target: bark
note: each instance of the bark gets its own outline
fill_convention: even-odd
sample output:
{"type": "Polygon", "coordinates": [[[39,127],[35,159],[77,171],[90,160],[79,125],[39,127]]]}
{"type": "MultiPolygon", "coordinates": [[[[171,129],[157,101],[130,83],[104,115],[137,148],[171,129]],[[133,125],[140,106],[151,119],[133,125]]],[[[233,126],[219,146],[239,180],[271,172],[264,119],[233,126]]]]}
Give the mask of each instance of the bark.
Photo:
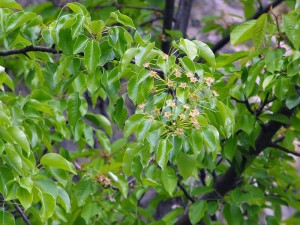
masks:
{"type": "Polygon", "coordinates": [[[180,30],[182,33],[184,38],[186,35],[186,33],[190,17],[191,10],[192,6],[193,0],[180,0],[178,10],[176,14],[176,19],[174,27],[175,30],[180,30]]]}
{"type": "Polygon", "coordinates": [[[172,30],[173,28],[173,21],[175,0],[166,0],[165,3],[164,15],[163,28],[163,35],[161,39],[162,39],[162,48],[163,52],[168,53],[170,49],[170,41],[169,36],[166,32],[166,30],[172,30]]]}

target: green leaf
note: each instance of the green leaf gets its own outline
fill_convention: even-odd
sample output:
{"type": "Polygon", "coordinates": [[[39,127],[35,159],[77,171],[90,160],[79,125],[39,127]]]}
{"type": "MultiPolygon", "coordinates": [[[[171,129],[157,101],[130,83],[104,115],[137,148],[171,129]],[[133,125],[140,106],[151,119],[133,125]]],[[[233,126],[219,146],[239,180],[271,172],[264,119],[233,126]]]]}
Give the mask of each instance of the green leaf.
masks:
{"type": "Polygon", "coordinates": [[[208,45],[200,41],[196,40],[194,40],[193,43],[196,44],[196,45],[198,49],[198,55],[202,57],[214,68],[216,67],[216,63],[215,56],[213,52],[208,46],[208,45]]]}
{"type": "Polygon", "coordinates": [[[45,166],[53,167],[56,168],[65,170],[74,173],[72,174],[77,174],[76,170],[74,166],[71,162],[68,161],[60,155],[55,153],[48,153],[43,156],[42,157],[40,162],[45,166]]]}
{"type": "Polygon", "coordinates": [[[290,109],[291,109],[299,105],[300,103],[300,99],[299,95],[294,95],[290,97],[286,100],[286,106],[290,109]]]}
{"type": "Polygon", "coordinates": [[[135,56],[138,50],[137,48],[129,48],[131,49],[127,49],[123,55],[120,61],[120,72],[124,71],[128,66],[131,62],[132,60],[135,56]]]}
{"type": "Polygon", "coordinates": [[[267,14],[265,13],[261,15],[256,21],[253,32],[253,41],[256,49],[258,49],[260,47],[264,40],[265,32],[266,34],[267,24],[267,14]]]}
{"type": "Polygon", "coordinates": [[[76,184],[75,188],[74,195],[77,201],[78,206],[82,206],[85,202],[88,197],[93,194],[93,189],[91,181],[87,180],[82,180],[76,184]]]}
{"type": "Polygon", "coordinates": [[[237,137],[235,136],[233,136],[229,138],[226,142],[223,148],[224,154],[227,159],[231,161],[232,161],[236,151],[237,147],[237,137]]]}
{"type": "Polygon", "coordinates": [[[215,151],[219,150],[219,134],[216,128],[210,125],[206,126],[208,127],[203,127],[203,138],[204,144],[209,152],[215,152],[215,151]]]}
{"type": "Polygon", "coordinates": [[[9,168],[2,166],[0,168],[0,192],[5,198],[6,196],[8,191],[7,188],[7,183],[12,180],[14,179],[14,177],[12,173],[12,170],[9,168]]]}
{"type": "Polygon", "coordinates": [[[110,177],[112,178],[116,185],[119,189],[124,197],[127,198],[128,192],[128,183],[123,177],[115,175],[114,173],[110,172],[109,173],[110,177]]]}
{"type": "Polygon", "coordinates": [[[239,25],[234,28],[230,35],[230,41],[232,45],[235,45],[243,42],[249,39],[253,36],[253,30],[256,23],[256,20],[250,20],[246,22],[239,25]]]}
{"type": "Polygon", "coordinates": [[[7,130],[10,135],[15,142],[24,150],[26,151],[27,155],[28,156],[29,156],[31,152],[30,148],[29,143],[25,134],[22,130],[17,127],[9,127],[7,130]]]}
{"type": "Polygon", "coordinates": [[[22,10],[22,8],[20,4],[16,3],[16,1],[12,0],[1,0],[0,3],[0,8],[8,8],[22,10]]]}
{"type": "Polygon", "coordinates": [[[80,119],[81,115],[80,110],[81,102],[79,97],[79,93],[78,92],[74,92],[69,96],[67,104],[67,110],[68,120],[70,124],[73,128],[75,128],[77,121],[80,119]]]}
{"type": "Polygon", "coordinates": [[[158,146],[156,154],[156,160],[158,164],[162,169],[162,171],[165,170],[166,167],[169,159],[169,153],[172,149],[173,147],[172,143],[168,140],[162,139],[164,140],[160,140],[158,146]]]}
{"type": "Polygon", "coordinates": [[[66,211],[68,213],[69,213],[71,208],[71,204],[70,199],[67,193],[63,188],[59,187],[58,188],[58,194],[57,199],[58,201],[63,207],[66,211]]]}
{"type": "Polygon", "coordinates": [[[300,45],[300,41],[299,37],[300,33],[299,20],[299,16],[296,14],[298,13],[288,13],[290,14],[283,15],[283,27],[286,34],[288,38],[293,45],[296,50],[299,50],[300,45]]]}
{"type": "Polygon", "coordinates": [[[95,72],[96,69],[100,62],[101,52],[99,45],[96,41],[92,40],[89,40],[86,45],[85,49],[84,50],[84,63],[87,69],[88,73],[92,73],[95,72]]]}
{"type": "Polygon", "coordinates": [[[59,32],[59,40],[58,45],[65,55],[68,56],[73,54],[73,45],[74,45],[72,40],[71,29],[61,29],[59,32]]]}
{"type": "Polygon", "coordinates": [[[225,217],[228,224],[237,225],[238,225],[242,224],[243,220],[243,216],[239,207],[240,206],[234,205],[232,205],[226,204],[223,211],[225,217]]]}
{"type": "Polygon", "coordinates": [[[287,75],[290,77],[294,76],[298,74],[299,76],[300,70],[300,58],[299,58],[295,60],[290,62],[287,67],[287,75]]]}
{"type": "Polygon", "coordinates": [[[202,200],[201,200],[192,204],[189,208],[189,217],[192,224],[196,224],[203,218],[208,207],[207,202],[202,200]]]}
{"type": "MultiPolygon", "coordinates": [[[[6,211],[5,210],[4,212],[2,208],[0,211],[0,225],[15,225],[15,220],[14,216],[10,213],[6,211]]],[[[1,7],[1,2],[0,5],[1,7]]]]}
{"type": "Polygon", "coordinates": [[[132,115],[125,123],[124,132],[124,137],[127,138],[133,133],[135,132],[142,120],[145,116],[144,114],[136,114],[132,115]]]}
{"type": "Polygon", "coordinates": [[[110,122],[105,116],[98,114],[97,115],[90,113],[86,113],[84,117],[88,120],[92,122],[96,125],[100,127],[103,127],[108,135],[111,137],[112,135],[112,126],[110,122]]]}
{"type": "Polygon", "coordinates": [[[184,51],[191,60],[194,60],[197,55],[197,51],[198,52],[196,44],[189,40],[185,39],[183,39],[181,38],[179,42],[179,46],[182,51],[184,51]]]}
{"type": "Polygon", "coordinates": [[[25,212],[31,205],[33,200],[33,196],[31,192],[30,192],[26,189],[20,187],[17,189],[16,196],[24,208],[25,212]]]}
{"type": "Polygon", "coordinates": [[[195,158],[192,156],[187,155],[183,153],[182,152],[178,163],[177,164],[180,175],[185,179],[189,178],[192,174],[194,170],[195,166],[195,158]]]}
{"type": "Polygon", "coordinates": [[[176,173],[173,169],[167,166],[163,171],[162,169],[161,177],[163,185],[165,189],[169,194],[171,196],[173,196],[173,192],[174,192],[177,186],[177,182],[178,178],[177,179],[176,173]]]}
{"type": "Polygon", "coordinates": [[[115,12],[111,12],[110,17],[115,19],[118,22],[124,25],[125,26],[135,29],[135,27],[131,18],[123,14],[121,14],[119,10],[115,12]]]}
{"type": "Polygon", "coordinates": [[[53,214],[55,209],[56,203],[56,202],[54,198],[51,194],[45,193],[40,193],[40,195],[42,206],[40,212],[41,214],[41,218],[43,222],[46,222],[53,214]]]}
{"type": "Polygon", "coordinates": [[[96,132],[97,139],[98,139],[101,145],[105,150],[107,152],[111,152],[111,145],[110,140],[109,140],[104,132],[100,130],[96,130],[95,132],[96,132]]]}
{"type": "Polygon", "coordinates": [[[75,2],[71,3],[67,3],[66,6],[68,7],[74,12],[85,16],[88,17],[90,16],[88,11],[82,4],[75,2]]]}

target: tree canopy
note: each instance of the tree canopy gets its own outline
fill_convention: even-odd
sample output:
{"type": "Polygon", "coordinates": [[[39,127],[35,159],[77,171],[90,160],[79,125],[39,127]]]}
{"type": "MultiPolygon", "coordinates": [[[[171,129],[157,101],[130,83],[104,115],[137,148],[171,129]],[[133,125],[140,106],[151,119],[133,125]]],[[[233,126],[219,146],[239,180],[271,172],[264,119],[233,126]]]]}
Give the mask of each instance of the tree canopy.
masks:
{"type": "Polygon", "coordinates": [[[204,18],[211,23],[205,25],[203,32],[215,31],[224,35],[218,43],[206,43],[186,36],[193,0],[181,1],[177,4],[172,0],[114,1],[87,0],[58,6],[48,2],[23,7],[14,0],[0,0],[0,225],[36,225],[144,224],[158,225],[209,224],[251,225],[256,224],[299,224],[300,218],[299,190],[300,182],[296,161],[300,154],[295,149],[300,130],[300,1],[286,1],[286,13],[278,13],[274,10],[282,1],[274,1],[268,5],[258,4],[254,1],[240,1],[244,7],[245,22],[231,25],[228,29],[221,28],[213,17],[204,18]],[[230,46],[244,44],[248,50],[228,53],[218,53],[229,41],[230,46]],[[295,213],[283,217],[282,206],[292,207],[295,213]]]}

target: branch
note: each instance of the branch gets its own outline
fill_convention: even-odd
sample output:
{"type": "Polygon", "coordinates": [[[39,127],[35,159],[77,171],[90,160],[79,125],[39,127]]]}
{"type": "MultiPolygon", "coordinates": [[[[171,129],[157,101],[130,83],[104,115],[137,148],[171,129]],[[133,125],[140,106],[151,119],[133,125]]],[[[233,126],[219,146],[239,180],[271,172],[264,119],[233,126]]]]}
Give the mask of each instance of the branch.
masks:
{"type": "Polygon", "coordinates": [[[163,52],[167,54],[169,52],[170,48],[170,41],[168,40],[168,36],[169,36],[166,32],[166,30],[172,30],[173,26],[172,24],[173,22],[173,18],[175,1],[173,0],[165,0],[165,4],[164,15],[163,27],[162,32],[163,30],[162,43],[162,48],[163,52]]]}
{"type": "MultiPolygon", "coordinates": [[[[213,201],[221,199],[230,191],[237,187],[240,183],[240,178],[245,170],[262,151],[271,145],[271,141],[273,137],[277,132],[284,124],[280,122],[271,120],[263,126],[261,131],[256,140],[255,144],[255,148],[251,147],[248,151],[248,155],[242,157],[242,162],[237,166],[237,162],[233,163],[223,175],[217,177],[216,181],[213,186],[214,189],[215,190],[202,196],[199,200],[213,201]]],[[[189,225],[191,224],[189,220],[188,212],[185,212],[181,218],[174,224],[177,225],[189,225]]],[[[293,114],[294,110],[289,110],[284,108],[278,112],[288,117],[289,117],[293,114]]]]}
{"type": "Polygon", "coordinates": [[[180,30],[182,33],[184,38],[186,35],[186,33],[190,16],[193,0],[180,0],[178,9],[176,15],[176,21],[174,25],[174,29],[176,30],[180,30]]]}
{"type": "Polygon", "coordinates": [[[35,46],[31,45],[23,48],[10,50],[1,50],[0,52],[0,56],[6,56],[18,54],[25,54],[25,56],[27,52],[46,52],[54,54],[60,54],[63,52],[61,51],[57,51],[55,48],[51,47],[35,46]]]}
{"type": "Polygon", "coordinates": [[[183,191],[184,195],[193,203],[195,202],[195,199],[191,196],[189,194],[185,188],[185,187],[180,184],[180,181],[178,181],[178,184],[177,184],[179,188],[183,191]]]}
{"type": "Polygon", "coordinates": [[[300,157],[300,153],[292,151],[288,149],[273,142],[273,143],[270,144],[269,147],[273,147],[274,148],[280,150],[289,154],[293,154],[292,155],[300,157]]]}
{"type": "Polygon", "coordinates": [[[238,103],[240,103],[245,104],[245,105],[249,112],[253,115],[255,115],[255,113],[252,109],[248,100],[241,100],[234,98],[236,97],[232,97],[230,98],[238,103]]]}
{"type": "Polygon", "coordinates": [[[28,225],[32,225],[30,221],[29,221],[27,217],[23,211],[19,206],[17,202],[14,200],[12,200],[12,202],[16,210],[18,211],[22,218],[24,222],[28,225]]]}
{"type": "MultiPolygon", "coordinates": [[[[267,13],[271,7],[273,8],[280,4],[280,3],[284,1],[285,0],[275,0],[275,1],[271,3],[265,7],[255,13],[252,17],[248,18],[245,22],[252,19],[256,19],[264,13],[267,13]]],[[[212,47],[212,51],[215,53],[224,47],[230,40],[230,34],[227,34],[225,37],[218,42],[212,47]]]]}

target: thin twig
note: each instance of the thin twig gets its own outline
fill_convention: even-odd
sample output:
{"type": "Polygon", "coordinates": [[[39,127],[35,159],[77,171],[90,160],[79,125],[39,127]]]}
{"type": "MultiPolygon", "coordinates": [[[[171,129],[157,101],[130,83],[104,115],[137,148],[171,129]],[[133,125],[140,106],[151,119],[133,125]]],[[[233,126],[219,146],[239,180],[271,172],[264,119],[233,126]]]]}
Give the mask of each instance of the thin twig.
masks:
{"type": "Polygon", "coordinates": [[[23,211],[19,206],[17,202],[14,200],[12,200],[12,202],[16,210],[18,211],[22,218],[24,222],[28,225],[32,225],[31,223],[23,211]]]}
{"type": "Polygon", "coordinates": [[[119,9],[127,8],[130,9],[147,10],[151,11],[158,12],[162,13],[164,11],[162,10],[154,7],[138,6],[127,5],[123,5],[116,3],[112,3],[114,4],[110,4],[97,7],[98,8],[100,8],[115,7],[119,9]]]}
{"type": "Polygon", "coordinates": [[[144,22],[140,24],[139,23],[139,27],[146,26],[144,25],[151,24],[156,21],[163,19],[162,15],[161,17],[159,17],[153,18],[144,22]]]}
{"type": "Polygon", "coordinates": [[[183,192],[186,197],[193,203],[195,202],[195,199],[189,195],[189,194],[185,188],[185,187],[180,184],[180,181],[178,181],[178,186],[183,192]]]}
{"type": "Polygon", "coordinates": [[[280,150],[289,154],[293,154],[292,155],[300,157],[300,153],[299,152],[295,152],[288,149],[284,147],[274,143],[272,143],[271,142],[270,147],[272,147],[276,149],[280,150]]]}

